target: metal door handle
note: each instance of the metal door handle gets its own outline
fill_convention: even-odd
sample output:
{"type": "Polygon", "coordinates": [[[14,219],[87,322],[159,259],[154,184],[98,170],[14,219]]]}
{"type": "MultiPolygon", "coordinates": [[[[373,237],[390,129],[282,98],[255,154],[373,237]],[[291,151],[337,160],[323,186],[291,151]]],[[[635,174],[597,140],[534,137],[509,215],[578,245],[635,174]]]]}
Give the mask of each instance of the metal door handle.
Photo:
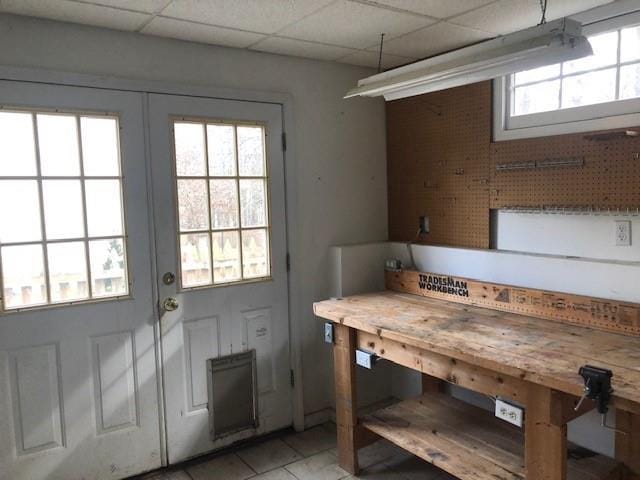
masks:
{"type": "Polygon", "coordinates": [[[172,297],[167,297],[163,302],[163,306],[164,310],[169,312],[174,311],[179,307],[179,303],[178,303],[177,299],[176,299],[172,297]]]}

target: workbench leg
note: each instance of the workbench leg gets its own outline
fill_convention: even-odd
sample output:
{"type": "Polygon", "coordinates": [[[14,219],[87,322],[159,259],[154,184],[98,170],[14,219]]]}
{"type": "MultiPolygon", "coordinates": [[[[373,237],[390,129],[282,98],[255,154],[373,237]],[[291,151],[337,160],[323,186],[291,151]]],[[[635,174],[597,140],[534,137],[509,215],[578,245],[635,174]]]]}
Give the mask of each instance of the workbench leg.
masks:
{"type": "Polygon", "coordinates": [[[567,426],[561,422],[562,403],[561,397],[549,388],[537,385],[530,385],[526,407],[525,420],[525,456],[526,480],[567,480],[567,426]]]}
{"type": "Polygon", "coordinates": [[[615,440],[615,449],[616,459],[622,462],[633,474],[632,478],[640,478],[640,415],[634,414],[626,411],[616,410],[616,428],[620,431],[616,433],[615,440]]]}
{"type": "Polygon", "coordinates": [[[356,331],[343,325],[335,324],[334,333],[335,344],[333,349],[334,353],[334,365],[336,401],[337,449],[339,466],[353,475],[358,474],[357,437],[356,429],[357,425],[357,409],[355,363],[355,353],[356,331]]]}

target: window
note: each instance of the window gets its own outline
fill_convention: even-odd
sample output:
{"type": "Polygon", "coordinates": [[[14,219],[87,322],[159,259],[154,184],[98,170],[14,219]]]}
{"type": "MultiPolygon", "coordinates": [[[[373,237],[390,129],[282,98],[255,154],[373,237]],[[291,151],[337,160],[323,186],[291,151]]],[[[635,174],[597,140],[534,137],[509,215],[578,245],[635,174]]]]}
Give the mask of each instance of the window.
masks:
{"type": "Polygon", "coordinates": [[[594,54],[589,57],[517,73],[496,82],[496,107],[493,114],[497,116],[494,129],[496,140],[517,138],[640,125],[640,15],[633,14],[586,26],[584,30],[593,48],[594,54]]]}
{"type": "Polygon", "coordinates": [[[244,281],[270,278],[270,236],[268,202],[268,172],[265,148],[265,129],[261,125],[238,123],[204,122],[195,120],[181,119],[173,122],[179,246],[182,288],[187,288],[226,284],[244,281]]]}
{"type": "Polygon", "coordinates": [[[118,117],[110,115],[15,110],[0,107],[0,279],[2,286],[2,310],[13,310],[36,306],[76,302],[129,295],[122,193],[122,179],[120,162],[118,117]]]}

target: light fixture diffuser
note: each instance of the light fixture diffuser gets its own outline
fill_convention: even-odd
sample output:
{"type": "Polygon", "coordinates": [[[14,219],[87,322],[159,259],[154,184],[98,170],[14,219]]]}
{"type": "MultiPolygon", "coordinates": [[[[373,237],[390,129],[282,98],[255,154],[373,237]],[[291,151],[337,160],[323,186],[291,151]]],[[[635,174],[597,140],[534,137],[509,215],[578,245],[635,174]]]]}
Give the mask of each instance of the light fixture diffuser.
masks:
{"type": "Polygon", "coordinates": [[[357,87],[348,92],[345,98],[360,96],[376,97],[383,96],[388,101],[446,89],[490,79],[535,68],[584,57],[593,54],[592,49],[586,37],[582,36],[582,24],[576,21],[564,18],[453,51],[385,72],[360,80],[357,87]]]}

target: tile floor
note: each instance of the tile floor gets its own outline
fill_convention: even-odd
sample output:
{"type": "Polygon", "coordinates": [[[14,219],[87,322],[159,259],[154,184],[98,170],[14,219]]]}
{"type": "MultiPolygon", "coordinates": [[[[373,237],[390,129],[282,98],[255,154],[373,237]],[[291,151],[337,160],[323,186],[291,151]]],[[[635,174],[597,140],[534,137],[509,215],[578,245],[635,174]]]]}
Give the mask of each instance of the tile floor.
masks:
{"type": "Polygon", "coordinates": [[[359,460],[362,471],[357,477],[351,476],[337,465],[335,425],[326,424],[298,433],[287,433],[271,436],[264,440],[213,456],[207,456],[163,471],[132,478],[139,480],[335,480],[352,480],[356,479],[375,480],[453,480],[454,478],[425,462],[388,442],[381,440],[359,451],[359,460]]]}

